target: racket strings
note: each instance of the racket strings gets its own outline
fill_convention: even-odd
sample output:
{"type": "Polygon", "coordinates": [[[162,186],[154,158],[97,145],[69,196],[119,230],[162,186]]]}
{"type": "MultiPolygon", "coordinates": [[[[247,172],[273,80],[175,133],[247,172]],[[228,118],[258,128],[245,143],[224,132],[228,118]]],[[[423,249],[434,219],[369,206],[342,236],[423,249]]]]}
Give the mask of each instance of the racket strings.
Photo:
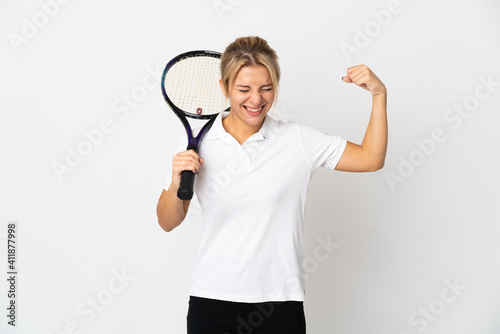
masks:
{"type": "Polygon", "coordinates": [[[211,115],[216,114],[228,108],[230,104],[223,94],[219,83],[220,75],[220,59],[208,56],[196,56],[183,59],[172,66],[168,71],[164,83],[166,92],[171,101],[188,115],[198,116],[203,115],[211,115]]]}

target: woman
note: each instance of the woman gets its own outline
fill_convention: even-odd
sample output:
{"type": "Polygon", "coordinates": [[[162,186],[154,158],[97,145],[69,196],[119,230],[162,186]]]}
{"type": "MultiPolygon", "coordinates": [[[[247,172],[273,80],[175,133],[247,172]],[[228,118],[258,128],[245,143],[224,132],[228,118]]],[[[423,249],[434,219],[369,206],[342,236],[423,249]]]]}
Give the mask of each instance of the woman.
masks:
{"type": "Polygon", "coordinates": [[[277,55],[264,39],[257,37],[245,37],[237,39],[227,47],[221,58],[221,86],[231,105],[231,112],[220,114],[209,132],[205,135],[198,155],[192,150],[176,153],[172,165],[172,177],[160,197],[157,208],[159,224],[167,232],[178,226],[186,216],[190,203],[176,197],[182,170],[200,171],[195,184],[195,191],[203,211],[203,232],[194,267],[190,290],[190,300],[187,320],[189,334],[213,333],[305,333],[304,300],[304,271],[302,265],[302,231],[307,189],[311,177],[319,166],[342,171],[359,172],[375,171],[383,167],[387,144],[386,87],[364,64],[349,68],[342,81],[356,84],[372,93],[373,104],[370,121],[361,146],[292,122],[278,122],[266,115],[276,98],[280,74],[277,55]]]}

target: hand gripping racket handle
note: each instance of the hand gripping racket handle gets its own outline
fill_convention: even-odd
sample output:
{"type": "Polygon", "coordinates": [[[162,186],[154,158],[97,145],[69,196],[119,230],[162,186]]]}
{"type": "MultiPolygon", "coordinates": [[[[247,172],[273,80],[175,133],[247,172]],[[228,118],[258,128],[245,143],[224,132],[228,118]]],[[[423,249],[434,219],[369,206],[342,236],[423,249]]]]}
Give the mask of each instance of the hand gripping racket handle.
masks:
{"type": "MultiPolygon", "coordinates": [[[[188,170],[186,170],[181,172],[181,178],[179,188],[177,194],[178,198],[182,200],[191,200],[193,196],[193,189],[195,177],[195,175],[192,171],[188,170]]],[[[197,146],[193,145],[189,144],[191,145],[188,145],[187,150],[191,150],[190,149],[194,150],[197,154],[199,153],[198,148],[197,146]]]]}

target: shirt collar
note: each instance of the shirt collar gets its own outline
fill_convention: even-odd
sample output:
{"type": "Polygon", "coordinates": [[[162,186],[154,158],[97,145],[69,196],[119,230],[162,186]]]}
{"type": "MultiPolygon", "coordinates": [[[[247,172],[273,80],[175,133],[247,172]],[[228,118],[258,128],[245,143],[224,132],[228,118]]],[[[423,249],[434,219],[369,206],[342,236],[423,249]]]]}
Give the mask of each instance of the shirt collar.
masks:
{"type": "MultiPolygon", "coordinates": [[[[278,126],[278,122],[272,118],[267,114],[260,130],[249,138],[250,141],[262,139],[266,138],[270,138],[277,132],[278,126]]],[[[226,132],[222,124],[222,120],[230,113],[228,112],[221,112],[216,118],[211,128],[205,136],[206,139],[216,139],[225,138],[232,135],[226,132]]]]}

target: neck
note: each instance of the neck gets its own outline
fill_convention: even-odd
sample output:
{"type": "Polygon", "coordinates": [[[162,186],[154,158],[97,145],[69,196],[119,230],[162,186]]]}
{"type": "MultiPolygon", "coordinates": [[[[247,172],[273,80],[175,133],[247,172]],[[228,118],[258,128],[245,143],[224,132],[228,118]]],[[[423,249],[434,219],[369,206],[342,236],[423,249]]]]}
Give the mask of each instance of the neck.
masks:
{"type": "Polygon", "coordinates": [[[253,126],[241,121],[238,117],[234,117],[230,112],[229,115],[224,118],[222,122],[225,131],[232,135],[239,143],[241,145],[251,136],[259,131],[263,123],[253,126]]]}

